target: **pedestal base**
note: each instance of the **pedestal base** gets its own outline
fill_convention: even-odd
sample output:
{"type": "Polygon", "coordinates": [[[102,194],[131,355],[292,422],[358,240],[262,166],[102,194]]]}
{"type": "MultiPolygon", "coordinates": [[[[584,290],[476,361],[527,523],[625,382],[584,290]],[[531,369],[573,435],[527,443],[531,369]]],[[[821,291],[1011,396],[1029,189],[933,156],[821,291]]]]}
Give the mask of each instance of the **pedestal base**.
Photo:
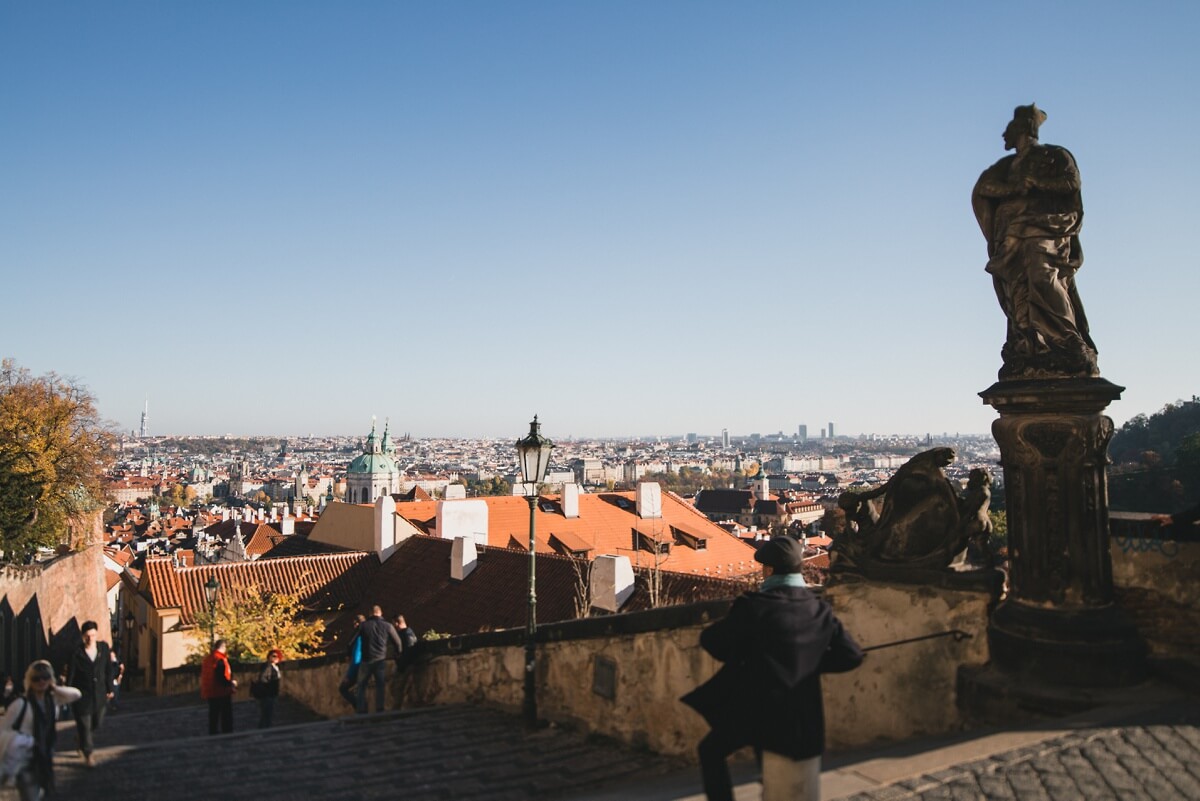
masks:
{"type": "Polygon", "coordinates": [[[1077,608],[1047,608],[1006,601],[994,611],[989,629],[989,646],[993,664],[1011,673],[1036,677],[1047,683],[1076,687],[1112,687],[1138,684],[1147,678],[1146,649],[1130,616],[1116,604],[1077,608]]]}

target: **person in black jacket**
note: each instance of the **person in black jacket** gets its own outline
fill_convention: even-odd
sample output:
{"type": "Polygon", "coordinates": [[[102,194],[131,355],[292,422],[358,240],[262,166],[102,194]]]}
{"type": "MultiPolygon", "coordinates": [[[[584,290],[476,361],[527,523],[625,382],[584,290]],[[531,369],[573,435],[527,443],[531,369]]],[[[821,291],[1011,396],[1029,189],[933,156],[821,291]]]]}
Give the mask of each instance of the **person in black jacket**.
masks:
{"type": "Polygon", "coordinates": [[[279,665],[283,660],[283,652],[279,649],[271,649],[267,655],[267,659],[260,669],[251,687],[251,693],[258,703],[260,712],[258,728],[263,729],[268,728],[272,725],[275,702],[280,693],[282,674],[279,665]]]}
{"type": "Polygon", "coordinates": [[[372,615],[360,624],[355,637],[361,647],[361,665],[359,673],[357,689],[357,711],[364,714],[367,710],[366,696],[368,683],[374,678],[376,690],[376,712],[381,712],[384,708],[386,669],[389,642],[395,645],[397,656],[402,655],[406,646],[405,641],[390,622],[384,619],[381,607],[377,605],[372,607],[372,615]]]}
{"type": "Polygon", "coordinates": [[[758,754],[800,762],[794,771],[783,771],[783,776],[803,776],[803,782],[777,787],[780,774],[764,772],[763,798],[819,799],[820,756],[824,750],[824,720],[820,673],[849,671],[862,663],[863,652],[843,628],[829,606],[806,588],[800,573],[803,546],[793,538],[780,535],[762,546],[754,558],[763,564],[764,582],[758,591],[747,592],[735,600],[728,615],[701,632],[700,645],[723,664],[714,677],[681,699],[708,720],[711,730],[698,746],[704,790],[709,801],[733,801],[732,783],[725,758],[740,748],[752,745],[758,754]]]}
{"type": "Polygon", "coordinates": [[[82,644],[72,655],[67,668],[67,685],[79,690],[83,696],[73,706],[77,735],[77,743],[86,763],[90,768],[93,764],[94,732],[100,728],[108,702],[112,695],[113,682],[119,666],[107,643],[99,640],[97,622],[88,620],[82,626],[82,644]]]}

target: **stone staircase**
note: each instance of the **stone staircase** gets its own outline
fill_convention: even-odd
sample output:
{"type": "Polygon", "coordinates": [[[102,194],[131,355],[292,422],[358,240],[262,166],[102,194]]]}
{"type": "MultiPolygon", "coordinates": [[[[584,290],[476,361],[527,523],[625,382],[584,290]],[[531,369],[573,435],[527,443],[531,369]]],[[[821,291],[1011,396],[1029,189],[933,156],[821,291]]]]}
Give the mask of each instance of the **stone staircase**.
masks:
{"type": "Polygon", "coordinates": [[[276,727],[256,731],[257,705],[248,701],[235,703],[234,734],[207,737],[207,708],[196,699],[127,699],[97,734],[96,768],[87,769],[74,748],[74,722],[60,722],[57,774],[60,798],[82,801],[183,801],[218,798],[226,800],[404,798],[408,801],[428,799],[498,799],[556,798],[642,775],[653,775],[678,766],[658,756],[632,752],[555,726],[524,734],[519,718],[481,707],[462,705],[323,720],[284,696],[276,706],[276,727]]]}

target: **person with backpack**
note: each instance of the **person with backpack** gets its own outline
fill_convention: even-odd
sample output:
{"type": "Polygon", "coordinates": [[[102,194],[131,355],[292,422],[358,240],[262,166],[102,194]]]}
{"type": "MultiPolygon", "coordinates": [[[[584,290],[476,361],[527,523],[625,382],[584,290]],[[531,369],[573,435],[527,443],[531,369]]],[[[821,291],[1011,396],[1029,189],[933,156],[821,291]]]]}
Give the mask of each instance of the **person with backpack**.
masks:
{"type": "Polygon", "coordinates": [[[17,785],[21,801],[36,801],[54,792],[53,758],[56,735],[57,706],[78,702],[82,694],[77,688],[55,685],[53,667],[45,660],[37,660],[27,668],[24,683],[24,696],[15,698],[0,719],[0,782],[7,786],[17,785]]]}

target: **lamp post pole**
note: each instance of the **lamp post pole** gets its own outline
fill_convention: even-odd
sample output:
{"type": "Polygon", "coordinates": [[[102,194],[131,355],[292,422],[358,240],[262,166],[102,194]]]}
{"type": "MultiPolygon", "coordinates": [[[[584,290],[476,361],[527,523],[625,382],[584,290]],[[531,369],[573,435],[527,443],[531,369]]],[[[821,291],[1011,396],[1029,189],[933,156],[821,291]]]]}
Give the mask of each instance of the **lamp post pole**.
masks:
{"type": "Polygon", "coordinates": [[[523,713],[525,723],[531,727],[537,722],[536,678],[536,563],[535,540],[535,513],[538,497],[535,484],[533,491],[527,495],[530,515],[529,524],[528,610],[525,644],[525,669],[524,680],[523,713]]]}
{"type": "Polygon", "coordinates": [[[217,598],[220,588],[220,583],[213,575],[203,586],[208,607],[209,615],[210,643],[210,649],[215,643],[215,607],[217,598]]]}
{"type": "Polygon", "coordinates": [[[537,722],[536,675],[536,561],[535,516],[538,499],[538,485],[544,480],[554,443],[540,435],[538,419],[535,414],[528,435],[516,443],[520,464],[521,477],[527,486],[526,495],[530,510],[529,527],[529,557],[528,610],[525,643],[525,667],[523,701],[523,718],[527,727],[535,727],[537,722]]]}
{"type": "MultiPolygon", "coordinates": [[[[130,664],[132,660],[133,651],[132,640],[135,623],[135,618],[132,611],[127,611],[123,621],[125,636],[124,649],[126,672],[132,677],[134,667],[130,664]]],[[[126,681],[129,686],[132,686],[132,678],[126,681]]]]}

